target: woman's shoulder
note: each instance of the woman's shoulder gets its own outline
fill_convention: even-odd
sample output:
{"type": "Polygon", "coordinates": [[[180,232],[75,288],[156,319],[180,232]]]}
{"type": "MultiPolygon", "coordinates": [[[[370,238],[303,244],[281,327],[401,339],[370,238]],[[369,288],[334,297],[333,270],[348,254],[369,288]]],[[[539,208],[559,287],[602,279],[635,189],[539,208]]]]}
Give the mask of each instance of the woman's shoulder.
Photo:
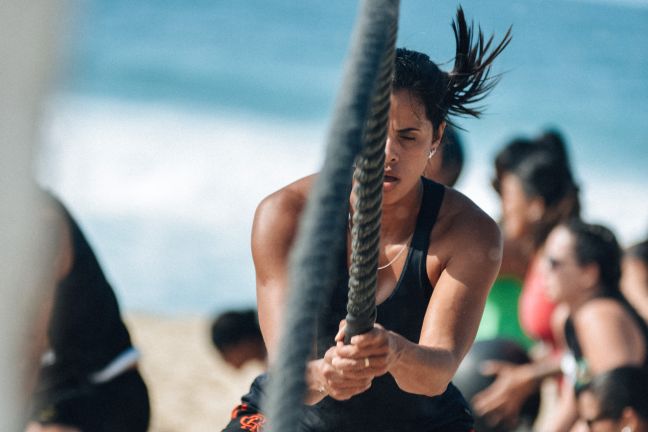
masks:
{"type": "Polygon", "coordinates": [[[462,262],[468,260],[473,263],[482,263],[489,266],[496,263],[498,270],[501,263],[502,249],[502,236],[497,223],[471,200],[463,194],[451,188],[446,188],[438,217],[430,236],[429,253],[447,264],[451,261],[462,262]]]}
{"type": "Polygon", "coordinates": [[[255,219],[273,217],[284,217],[292,215],[299,215],[304,207],[317,174],[312,174],[289,184],[264,197],[257,207],[255,219]]]}
{"type": "Polygon", "coordinates": [[[481,241],[498,244],[500,248],[502,243],[501,232],[497,223],[483,210],[468,197],[455,189],[446,187],[445,192],[444,199],[439,213],[438,222],[446,234],[451,234],[454,236],[471,238],[475,241],[481,241]]]}
{"type": "Polygon", "coordinates": [[[621,302],[616,299],[609,297],[598,297],[588,301],[582,306],[578,310],[574,315],[573,319],[576,326],[589,327],[601,322],[601,320],[607,320],[608,324],[613,319],[621,319],[629,316],[621,302]]]}
{"type": "Polygon", "coordinates": [[[572,315],[575,328],[578,333],[586,333],[594,336],[611,328],[627,329],[636,325],[633,318],[625,307],[619,300],[609,297],[598,297],[588,301],[575,312],[572,315]]]}

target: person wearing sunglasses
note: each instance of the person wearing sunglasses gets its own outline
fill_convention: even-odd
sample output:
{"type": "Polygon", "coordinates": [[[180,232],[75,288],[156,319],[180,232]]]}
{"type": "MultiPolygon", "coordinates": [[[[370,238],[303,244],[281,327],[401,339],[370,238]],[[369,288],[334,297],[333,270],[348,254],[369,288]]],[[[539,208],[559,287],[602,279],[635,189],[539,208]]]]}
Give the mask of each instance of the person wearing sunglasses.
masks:
{"type": "Polygon", "coordinates": [[[576,219],[559,225],[550,232],[544,250],[544,260],[547,295],[554,301],[561,304],[567,311],[567,319],[563,322],[555,321],[556,339],[566,345],[566,353],[563,357],[561,367],[565,380],[561,388],[557,409],[546,429],[557,432],[570,430],[577,418],[575,389],[595,376],[618,367],[632,365],[648,371],[648,327],[645,322],[623,297],[619,288],[622,252],[614,235],[610,230],[600,225],[592,225],[576,219]]]}
{"type": "Polygon", "coordinates": [[[493,187],[500,196],[502,209],[500,223],[504,236],[504,254],[498,277],[490,292],[477,336],[478,343],[467,357],[479,369],[460,367],[458,374],[469,374],[468,382],[492,383],[481,389],[482,384],[469,386],[476,391],[471,399],[472,409],[493,431],[510,430],[522,423],[534,423],[538,409],[527,409],[528,402],[537,397],[542,380],[559,372],[559,357],[551,326],[551,318],[556,305],[546,297],[542,272],[542,249],[548,234],[560,222],[576,217],[580,214],[579,188],[575,180],[562,134],[555,130],[548,130],[533,138],[519,137],[512,140],[496,155],[493,187]],[[500,348],[503,338],[507,347],[512,340],[529,353],[534,363],[518,364],[500,348]],[[483,346],[490,346],[485,350],[478,350],[483,346]],[[487,382],[482,375],[491,377],[487,382]],[[485,351],[494,355],[484,356],[485,351]]]}

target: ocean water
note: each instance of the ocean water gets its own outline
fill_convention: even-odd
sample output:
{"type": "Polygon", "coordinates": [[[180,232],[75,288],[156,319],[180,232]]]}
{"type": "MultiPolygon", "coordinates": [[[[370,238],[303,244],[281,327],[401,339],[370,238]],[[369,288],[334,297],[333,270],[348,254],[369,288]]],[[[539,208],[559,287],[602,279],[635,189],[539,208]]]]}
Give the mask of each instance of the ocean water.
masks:
{"type": "MultiPolygon", "coordinates": [[[[301,176],[316,171],[322,160],[325,137],[359,4],[346,0],[325,2],[166,0],[86,0],[77,2],[66,26],[60,69],[43,123],[43,149],[39,162],[40,181],[58,193],[77,216],[97,252],[125,309],[170,313],[206,313],[255,303],[254,275],[250,251],[250,229],[256,205],[267,194],[301,176]]],[[[486,32],[500,37],[513,25],[513,42],[496,62],[494,72],[502,74],[501,82],[487,100],[484,118],[460,120],[468,162],[457,186],[495,218],[499,212],[496,195],[489,189],[494,154],[513,136],[536,134],[546,127],[556,127],[564,133],[581,187],[587,219],[611,226],[625,246],[648,236],[648,120],[648,1],[502,0],[473,0],[460,2],[469,18],[474,18],[486,32]]],[[[398,45],[423,51],[448,68],[455,49],[450,23],[458,3],[402,0],[398,45]]]]}

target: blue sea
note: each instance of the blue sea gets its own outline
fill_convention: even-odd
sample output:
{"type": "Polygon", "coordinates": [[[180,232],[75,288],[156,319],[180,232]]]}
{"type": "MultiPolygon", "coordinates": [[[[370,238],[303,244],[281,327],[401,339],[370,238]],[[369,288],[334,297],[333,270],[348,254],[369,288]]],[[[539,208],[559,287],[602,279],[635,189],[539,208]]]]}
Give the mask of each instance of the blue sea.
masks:
{"type": "MultiPolygon", "coordinates": [[[[164,313],[212,313],[226,308],[253,305],[255,297],[253,265],[250,254],[250,229],[256,205],[265,195],[299,177],[316,171],[322,162],[325,138],[359,5],[351,0],[311,1],[265,0],[85,0],[74,3],[64,26],[59,70],[43,125],[44,146],[39,161],[39,178],[68,204],[92,242],[125,310],[164,313]]],[[[494,72],[502,75],[501,82],[487,100],[484,118],[460,120],[468,162],[457,186],[495,218],[499,215],[497,196],[489,189],[494,154],[513,136],[537,134],[547,126],[564,132],[581,187],[587,219],[611,226],[625,246],[648,236],[648,1],[504,0],[468,0],[461,2],[468,17],[499,38],[512,26],[513,42],[496,62],[494,72]]],[[[451,24],[458,2],[402,0],[398,45],[425,52],[448,69],[455,50],[451,24]]]]}

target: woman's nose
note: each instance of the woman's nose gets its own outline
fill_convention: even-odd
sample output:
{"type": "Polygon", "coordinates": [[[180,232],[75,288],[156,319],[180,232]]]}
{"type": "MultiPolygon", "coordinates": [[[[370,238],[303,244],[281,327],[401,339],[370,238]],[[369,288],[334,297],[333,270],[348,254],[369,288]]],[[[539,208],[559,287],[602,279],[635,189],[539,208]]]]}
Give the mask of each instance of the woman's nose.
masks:
{"type": "Polygon", "coordinates": [[[398,160],[397,148],[397,144],[392,137],[388,135],[386,142],[385,151],[385,159],[386,163],[395,162],[398,160]]]}

